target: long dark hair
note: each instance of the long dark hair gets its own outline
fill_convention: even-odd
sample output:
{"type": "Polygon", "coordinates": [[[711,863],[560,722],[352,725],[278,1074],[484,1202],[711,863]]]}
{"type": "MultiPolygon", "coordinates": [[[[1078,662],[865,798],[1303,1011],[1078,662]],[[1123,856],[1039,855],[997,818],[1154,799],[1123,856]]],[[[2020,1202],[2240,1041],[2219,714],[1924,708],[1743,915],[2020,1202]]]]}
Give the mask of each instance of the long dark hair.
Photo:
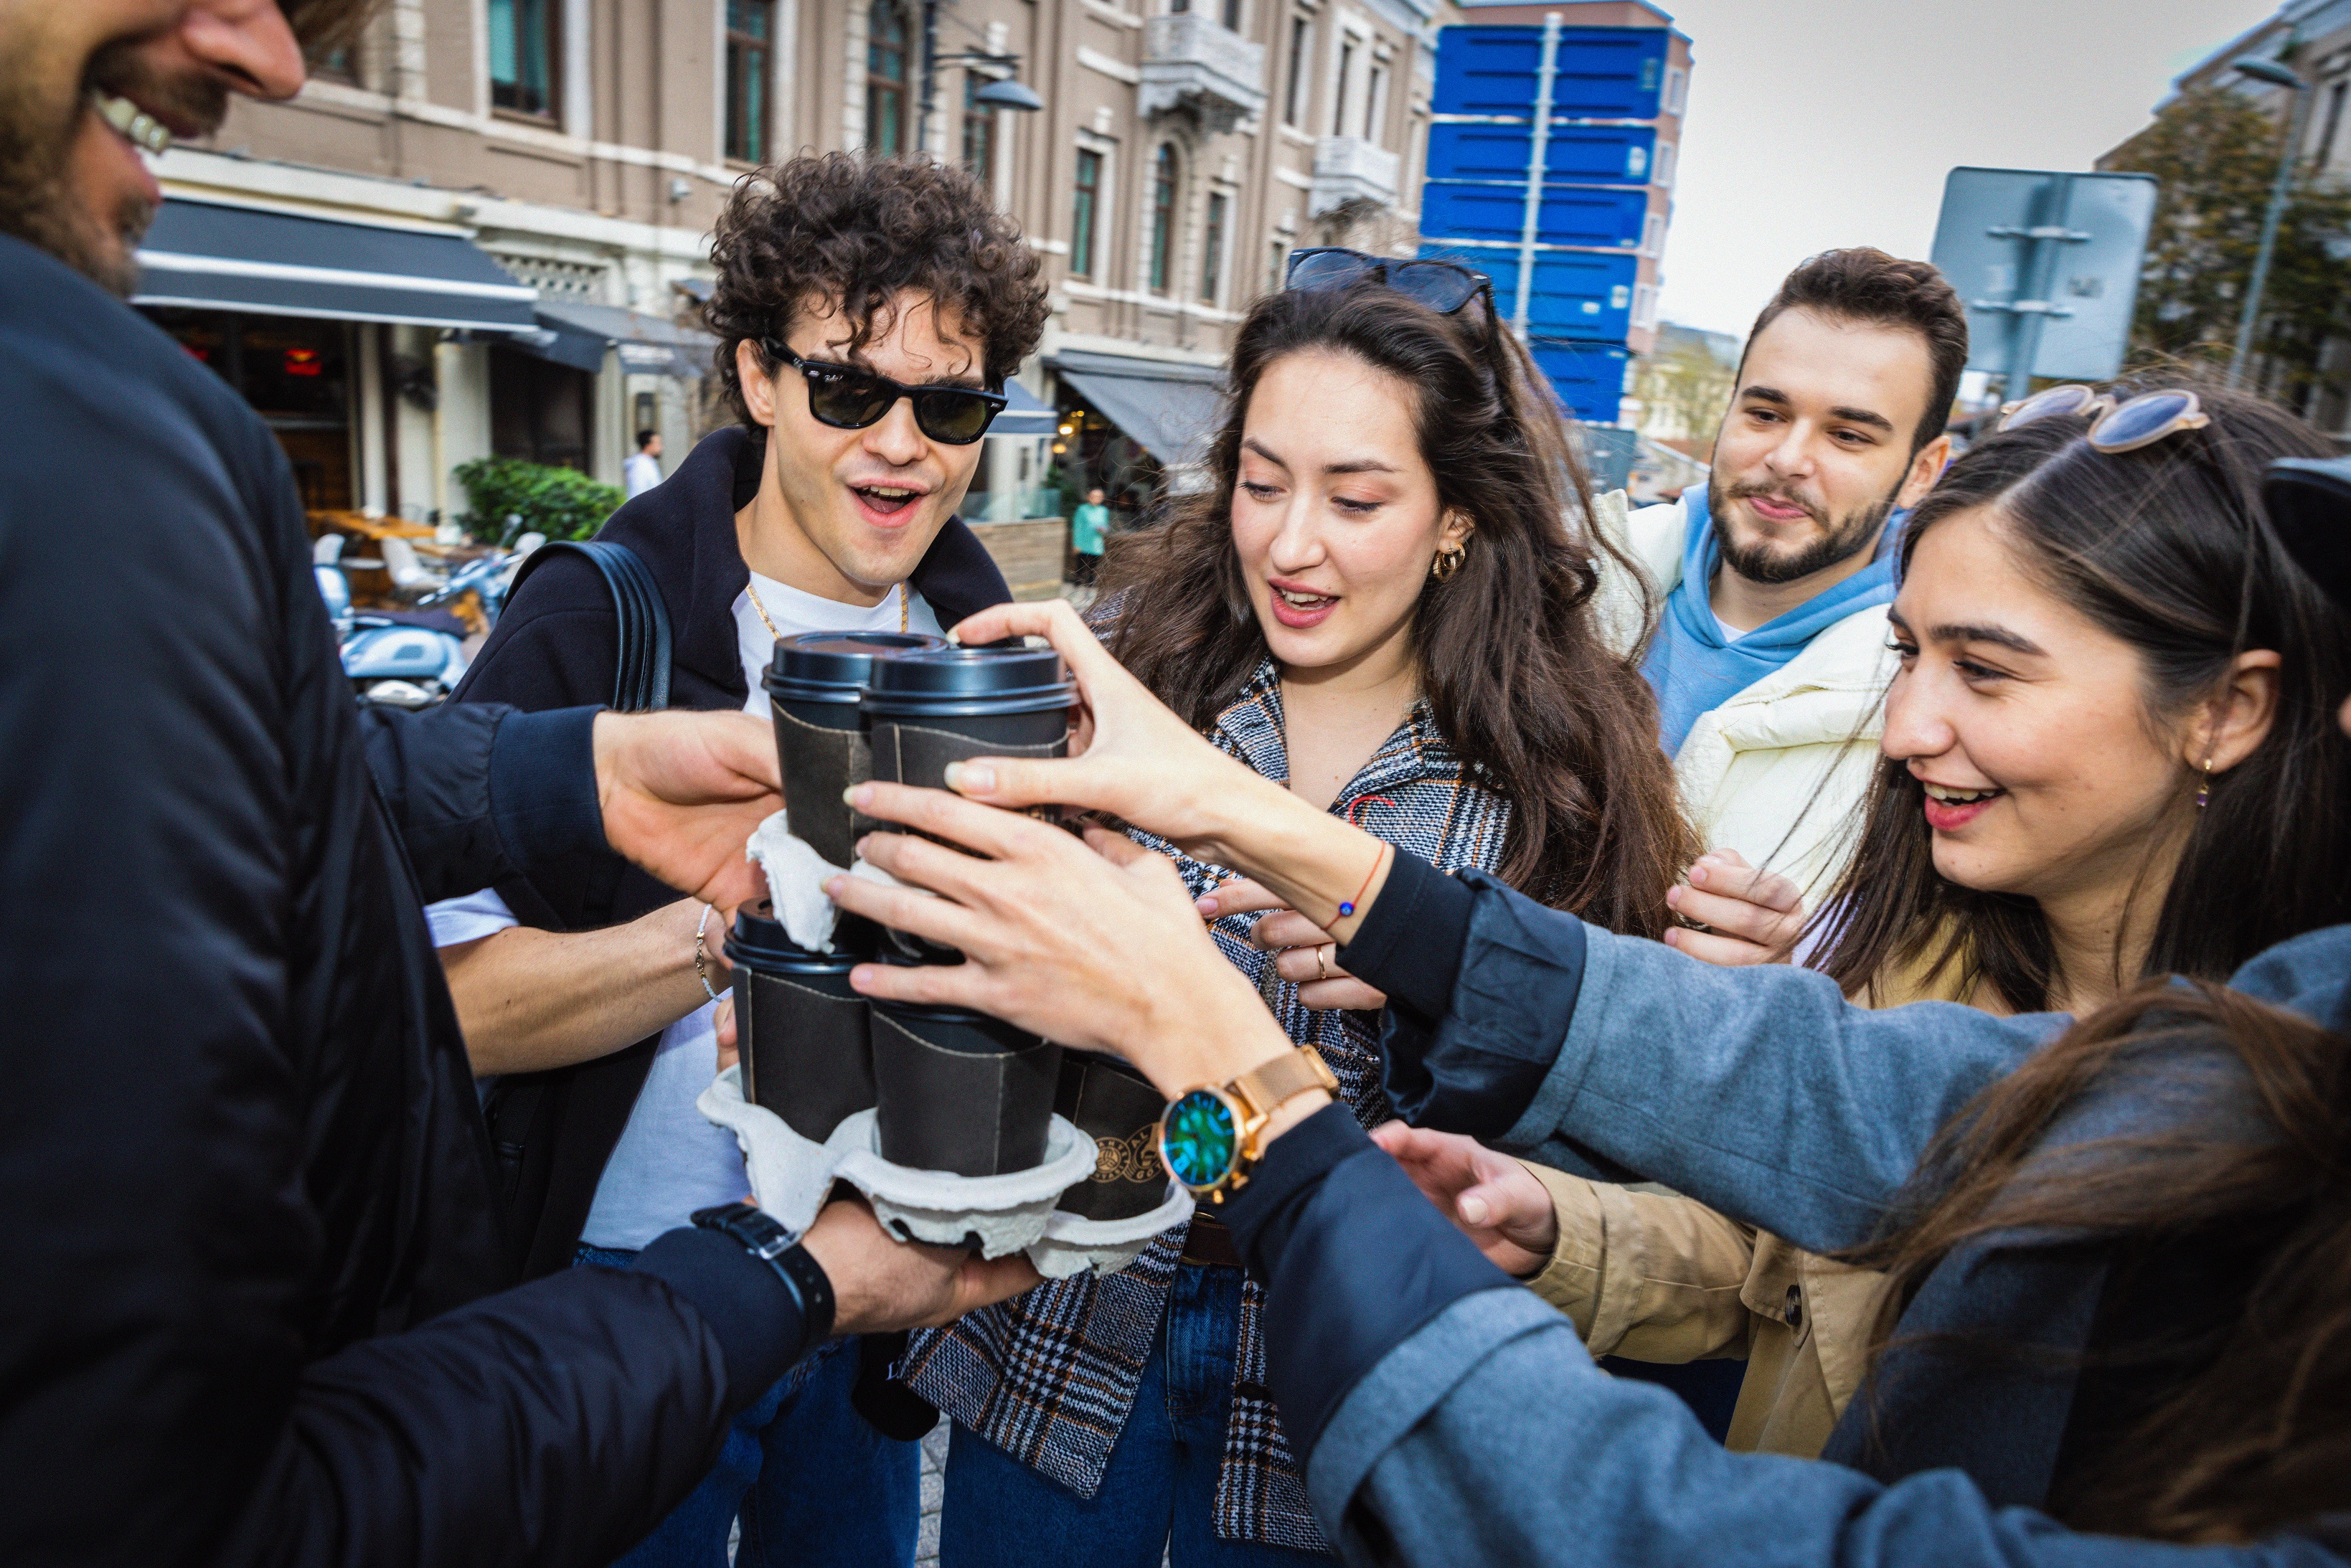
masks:
{"type": "Polygon", "coordinates": [[[1376,284],[1338,292],[1281,292],[1260,298],[1238,332],[1230,366],[1231,405],[1207,456],[1208,487],[1173,502],[1162,521],[1113,542],[1102,571],[1104,599],[1123,593],[1110,647],[1161,700],[1205,731],[1268,656],[1232,535],[1231,508],[1249,398],[1269,365],[1309,349],[1336,350],[1394,376],[1416,392],[1418,450],[1435,476],[1440,504],[1475,521],[1463,560],[1448,580],[1425,584],[1412,627],[1420,683],[1438,729],[1477,781],[1510,800],[1513,809],[1499,875],[1528,894],[1619,931],[1656,936],[1669,922],[1664,896],[1694,852],[1658,741],[1654,701],[1635,665],[1604,644],[1589,605],[1598,581],[1588,498],[1555,405],[1524,350],[1478,303],[1446,316],[1376,284]]]}
{"type": "Polygon", "coordinates": [[[1938,1195],[1916,1221],[1846,1260],[1891,1274],[1876,1343],[1883,1351],[1895,1317],[1953,1249],[2004,1233],[2059,1234],[2113,1248],[2106,1301],[2122,1292],[2166,1303],[2177,1322],[2158,1338],[2095,1347],[2083,1371],[2137,1392],[2117,1420],[2104,1422],[2094,1449],[2069,1457],[2048,1507],[2072,1527],[2184,1541],[2242,1541],[2344,1509],[2351,1490],[2351,1041],[2303,1018],[2220,988],[2150,982],[2099,1010],[1981,1094],[1940,1134],[1924,1160],[1914,1190],[1938,1195]],[[2186,1116],[2164,1134],[2064,1147],[2048,1136],[2068,1110],[2117,1091],[2186,1116]],[[2179,1288],[2175,1270],[2147,1270],[2165,1251],[2191,1253],[2231,1276],[2219,1300],[2179,1288]]]}
{"type": "MultiPolygon", "coordinates": [[[[2092,449],[2083,419],[2048,418],[1985,440],[1954,464],[1912,517],[1900,547],[1906,570],[1921,538],[1945,519],[1981,507],[1995,509],[2018,556],[2054,595],[2137,651],[2146,669],[2140,700],[2151,723],[2169,722],[2214,693],[2238,653],[2266,648],[2281,653],[2277,711],[2268,736],[2245,761],[2211,779],[2204,810],[2190,803],[2199,777],[2182,768],[2172,825],[2190,830],[2163,897],[2143,967],[2115,982],[2171,973],[2218,980],[2277,940],[2346,918],[2351,881],[2351,752],[2335,714],[2351,685],[2351,623],[2293,563],[2262,520],[2257,489],[2263,465],[2279,456],[2331,456],[2332,445],[2294,416],[2252,396],[2199,388],[2210,424],[2122,455],[2092,449]]],[[[1823,933],[1814,963],[1855,994],[1893,964],[1916,966],[1930,978],[1954,968],[1964,990],[1986,984],[2015,1011],[2044,1009],[2060,976],[2047,921],[2032,898],[1960,887],[1936,872],[1919,784],[1899,760],[1881,762],[1853,860],[1814,921],[1823,933]]]]}

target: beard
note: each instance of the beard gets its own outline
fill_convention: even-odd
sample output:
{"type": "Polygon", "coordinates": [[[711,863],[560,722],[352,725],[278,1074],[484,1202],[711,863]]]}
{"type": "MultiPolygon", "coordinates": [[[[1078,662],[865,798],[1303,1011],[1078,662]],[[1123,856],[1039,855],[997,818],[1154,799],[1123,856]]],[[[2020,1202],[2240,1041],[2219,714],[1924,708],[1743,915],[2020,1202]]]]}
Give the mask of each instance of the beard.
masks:
{"type": "Polygon", "coordinates": [[[1795,581],[1839,564],[1875,545],[1894,506],[1894,493],[1833,521],[1813,503],[1772,486],[1736,486],[1719,490],[1709,487],[1708,494],[1710,524],[1722,563],[1740,577],[1753,582],[1774,585],[1795,581]],[[1817,528],[1811,539],[1792,548],[1778,547],[1767,541],[1740,539],[1729,520],[1729,503],[1749,497],[1761,497],[1802,508],[1817,528]]]}
{"type": "Polygon", "coordinates": [[[169,79],[148,69],[137,39],[112,42],[94,54],[80,78],[68,83],[61,62],[38,47],[0,47],[8,63],[0,66],[0,229],[48,253],[120,297],[132,293],[139,270],[132,253],[155,214],[142,191],[126,191],[101,211],[76,183],[76,144],[83,135],[117,135],[111,128],[98,124],[89,96],[93,88],[133,98],[208,134],[225,116],[229,89],[207,72],[169,79]]]}

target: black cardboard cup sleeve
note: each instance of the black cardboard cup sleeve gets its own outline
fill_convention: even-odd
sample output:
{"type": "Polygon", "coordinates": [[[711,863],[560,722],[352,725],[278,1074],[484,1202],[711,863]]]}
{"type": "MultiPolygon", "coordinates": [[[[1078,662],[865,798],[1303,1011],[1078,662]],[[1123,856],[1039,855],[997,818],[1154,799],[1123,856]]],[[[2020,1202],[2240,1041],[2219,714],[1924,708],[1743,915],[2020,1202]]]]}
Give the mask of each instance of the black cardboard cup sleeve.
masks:
{"type": "Polygon", "coordinates": [[[1061,1048],[990,1017],[952,1009],[877,1001],[872,1008],[871,1030],[880,1155],[893,1165],[984,1177],[1030,1169],[1044,1162],[1060,1071],[1061,1048]]]}
{"type": "Polygon", "coordinates": [[[799,1135],[821,1144],[846,1117],[877,1103],[870,1040],[870,1004],[849,986],[849,970],[871,955],[837,946],[832,954],[811,953],[790,944],[778,923],[743,912],[725,950],[736,968],[737,1028],[745,1099],[775,1113],[799,1135]]]}
{"type": "Polygon", "coordinates": [[[831,864],[849,866],[857,837],[875,825],[855,816],[843,799],[844,791],[871,777],[871,761],[861,704],[873,662],[947,648],[945,639],[919,632],[854,632],[806,633],[780,640],[762,685],[769,696],[780,768],[792,831],[831,864]]]}
{"type": "Polygon", "coordinates": [[[1067,1188],[1057,1206],[1061,1210],[1098,1221],[1125,1219],[1152,1211],[1167,1200],[1168,1174],[1158,1154],[1156,1131],[1165,1101],[1150,1082],[1121,1060],[1099,1053],[1068,1050],[1062,1055],[1055,1111],[1097,1142],[1097,1166],[1088,1179],[1067,1188]]]}

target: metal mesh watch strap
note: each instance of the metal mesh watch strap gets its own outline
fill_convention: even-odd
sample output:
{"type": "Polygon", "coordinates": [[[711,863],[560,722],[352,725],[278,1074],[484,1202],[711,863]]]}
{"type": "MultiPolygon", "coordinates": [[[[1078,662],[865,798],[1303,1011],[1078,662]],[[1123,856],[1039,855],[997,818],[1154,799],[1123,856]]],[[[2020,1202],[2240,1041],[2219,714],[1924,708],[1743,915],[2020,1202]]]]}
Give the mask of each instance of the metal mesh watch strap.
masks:
{"type": "Polygon", "coordinates": [[[1285,1102],[1297,1094],[1318,1088],[1335,1093],[1340,1087],[1333,1072],[1312,1046],[1301,1047],[1234,1079],[1228,1088],[1246,1103],[1257,1117],[1268,1117],[1285,1102]]]}

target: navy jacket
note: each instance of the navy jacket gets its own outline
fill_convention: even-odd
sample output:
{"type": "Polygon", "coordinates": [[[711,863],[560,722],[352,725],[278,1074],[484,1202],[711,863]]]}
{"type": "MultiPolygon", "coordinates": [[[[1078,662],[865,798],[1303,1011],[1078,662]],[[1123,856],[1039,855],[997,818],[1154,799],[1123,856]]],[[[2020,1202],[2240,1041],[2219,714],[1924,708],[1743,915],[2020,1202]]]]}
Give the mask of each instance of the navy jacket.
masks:
{"type": "MultiPolygon", "coordinates": [[[[737,711],[747,699],[732,608],[749,580],[737,538],[735,517],[758,488],[767,444],[731,425],[703,439],[671,477],[622,507],[597,536],[629,546],[649,568],[662,592],[672,623],[672,706],[737,711]]],[[[658,1036],[606,1057],[548,1072],[507,1076],[493,1092],[489,1109],[517,1265],[526,1279],[569,1267],[603,1171],[649,1071],[658,1036]]],[[[455,694],[459,703],[501,703],[533,711],[610,701],[619,653],[611,592],[592,565],[568,554],[536,569],[507,608],[455,694]]],[[[520,921],[543,929],[587,929],[632,919],[675,899],[678,894],[606,855],[589,852],[545,859],[526,875],[502,878],[496,888],[520,921]]],[[[999,570],[968,527],[951,517],[912,576],[945,627],[1010,597],[999,570]]]]}
{"type": "MultiPolygon", "coordinates": [[[[1849,1451],[1873,1469],[1722,1452],[1669,1395],[1599,1373],[1563,1318],[1490,1267],[1341,1113],[1326,1110],[1281,1139],[1230,1209],[1246,1258],[1268,1283],[1269,1378],[1307,1458],[1308,1489],[1326,1531],[1354,1562],[1576,1562],[1954,1565],[2076,1563],[2121,1568],[2183,1560],[2179,1548],[2072,1536],[2012,1494],[2049,1483],[2076,1393],[2069,1382],[1921,1380],[1880,1408],[1888,1445],[1849,1451]]],[[[2004,1019],[1934,1002],[1877,1013],[1849,1007],[1824,976],[1782,967],[1711,969],[1658,945],[1599,932],[1475,874],[1447,880],[1402,857],[1343,964],[1392,995],[1396,1093],[1425,1119],[1466,1122],[1560,1162],[1642,1173],[1819,1250],[1863,1240],[1896,1208],[1933,1134],[1976,1092],[2049,1038],[2062,1018],[2004,1019]]],[[[1969,1329],[2080,1349],[2102,1275],[2075,1260],[1975,1256],[1948,1260],[1898,1331],[1969,1329]]],[[[2240,989],[2339,1028],[2351,969],[2351,926],[2283,943],[2237,976],[2240,989]]],[[[2178,1105],[2094,1104],[2060,1137],[2089,1139],[2150,1125],[2178,1105]]],[[[2341,1562],[2299,1536],[2263,1547],[2184,1554],[2250,1565],[2341,1562]]],[[[2217,1051],[2180,1103],[2226,1112],[2231,1075],[2217,1051]]]]}
{"type": "Polygon", "coordinates": [[[214,373],[120,302],[31,246],[0,237],[0,382],[21,444],[0,492],[0,1211],[7,1234],[0,1314],[0,1563],[601,1563],[652,1525],[697,1482],[735,1411],[765,1390],[799,1346],[801,1327],[782,1284],[708,1232],[664,1237],[633,1273],[590,1270],[507,1292],[475,1091],[420,903],[603,848],[588,736],[594,714],[465,707],[416,716],[357,712],[318,593],[292,474],[271,433],[214,373]]]}

